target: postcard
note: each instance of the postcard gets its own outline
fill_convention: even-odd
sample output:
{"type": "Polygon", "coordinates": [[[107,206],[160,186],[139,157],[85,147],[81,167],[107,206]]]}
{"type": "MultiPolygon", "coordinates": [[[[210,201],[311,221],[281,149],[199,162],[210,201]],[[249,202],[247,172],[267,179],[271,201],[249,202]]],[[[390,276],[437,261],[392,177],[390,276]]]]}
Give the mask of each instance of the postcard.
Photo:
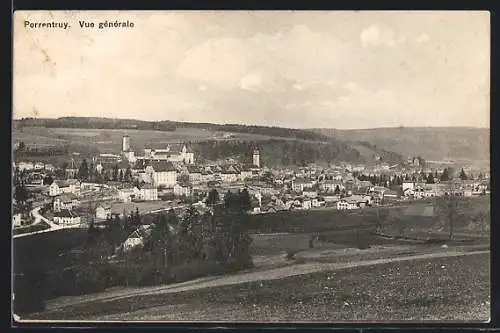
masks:
{"type": "Polygon", "coordinates": [[[490,319],[490,14],[479,11],[15,11],[13,20],[12,223],[13,255],[12,314],[17,322],[98,322],[319,323],[486,322],[490,319]]]}

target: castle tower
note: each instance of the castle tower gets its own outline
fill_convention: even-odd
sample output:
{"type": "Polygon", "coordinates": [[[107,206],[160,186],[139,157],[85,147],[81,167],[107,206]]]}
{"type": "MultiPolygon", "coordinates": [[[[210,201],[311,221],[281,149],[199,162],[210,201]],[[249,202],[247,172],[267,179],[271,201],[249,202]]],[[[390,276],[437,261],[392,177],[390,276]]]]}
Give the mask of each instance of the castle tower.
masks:
{"type": "Polygon", "coordinates": [[[130,137],[128,135],[124,135],[122,141],[122,152],[128,152],[130,149],[130,137]]]}
{"type": "Polygon", "coordinates": [[[253,155],[253,164],[258,167],[260,167],[260,155],[258,150],[254,150],[253,155]]]}

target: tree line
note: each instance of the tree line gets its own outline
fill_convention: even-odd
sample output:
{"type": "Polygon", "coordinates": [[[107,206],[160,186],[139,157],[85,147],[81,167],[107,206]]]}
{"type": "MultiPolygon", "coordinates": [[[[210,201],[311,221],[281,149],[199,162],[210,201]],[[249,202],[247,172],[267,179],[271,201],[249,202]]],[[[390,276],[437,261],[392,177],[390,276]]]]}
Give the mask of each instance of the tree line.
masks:
{"type": "Polygon", "coordinates": [[[259,149],[262,162],[265,165],[299,165],[304,166],[311,163],[320,162],[325,162],[330,163],[341,160],[360,161],[361,157],[360,153],[355,149],[342,142],[338,141],[330,143],[316,143],[293,140],[270,139],[272,140],[252,141],[233,140],[231,141],[206,141],[193,144],[193,149],[201,159],[212,160],[234,157],[245,163],[252,163],[253,149],[259,149]]]}

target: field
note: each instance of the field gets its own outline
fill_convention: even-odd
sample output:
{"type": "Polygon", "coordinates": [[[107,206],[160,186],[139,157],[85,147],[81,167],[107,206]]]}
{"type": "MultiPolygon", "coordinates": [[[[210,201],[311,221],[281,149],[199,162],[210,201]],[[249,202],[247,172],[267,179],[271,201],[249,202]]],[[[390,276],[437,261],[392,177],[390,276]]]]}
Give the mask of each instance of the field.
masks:
{"type": "Polygon", "coordinates": [[[179,128],[173,132],[163,131],[123,129],[85,129],[63,128],[25,127],[21,130],[13,131],[13,143],[22,141],[27,145],[47,146],[51,145],[60,147],[67,146],[70,152],[75,151],[88,150],[103,153],[120,153],[121,149],[122,137],[129,134],[132,149],[138,152],[147,147],[160,148],[164,148],[170,143],[195,142],[209,140],[266,140],[272,138],[271,136],[257,134],[237,133],[232,133],[228,138],[227,133],[194,128],[179,128]]]}
{"type": "Polygon", "coordinates": [[[472,254],[466,256],[407,260],[378,264],[362,265],[358,267],[342,268],[269,280],[263,279],[252,282],[224,285],[199,289],[195,287],[181,292],[169,291],[111,299],[106,301],[95,300],[76,305],[69,305],[41,314],[34,315],[29,319],[90,320],[134,320],[209,321],[255,321],[292,322],[309,321],[330,322],[356,320],[366,321],[439,320],[465,321],[474,320],[486,321],[489,317],[490,289],[489,254],[472,254]]]}

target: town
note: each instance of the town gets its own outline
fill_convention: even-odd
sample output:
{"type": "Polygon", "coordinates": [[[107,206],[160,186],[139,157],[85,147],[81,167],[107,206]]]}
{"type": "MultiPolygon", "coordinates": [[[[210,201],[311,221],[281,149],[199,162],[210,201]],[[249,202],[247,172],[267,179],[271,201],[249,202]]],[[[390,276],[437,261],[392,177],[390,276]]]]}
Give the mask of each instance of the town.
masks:
{"type": "Polygon", "coordinates": [[[374,166],[353,165],[345,163],[323,167],[316,165],[293,168],[279,168],[262,165],[259,150],[250,151],[243,164],[230,159],[217,161],[211,164],[197,163],[195,155],[186,144],[170,144],[164,149],[146,148],[141,156],[131,148],[130,138],[125,135],[122,140],[121,155],[109,154],[100,154],[89,159],[77,160],[78,154],[73,154],[66,168],[57,168],[49,163],[17,161],[13,165],[15,184],[13,227],[20,230],[35,226],[44,222],[53,228],[82,227],[118,218],[123,218],[132,212],[146,214],[192,206],[202,210],[207,208],[206,201],[210,191],[216,190],[222,202],[226,193],[246,189],[251,198],[250,214],[268,214],[286,210],[312,210],[316,209],[353,210],[373,206],[393,205],[398,202],[450,195],[467,196],[477,196],[489,194],[489,173],[466,173],[462,168],[459,173],[447,167],[431,169],[421,157],[410,157],[403,165],[390,165],[381,162],[374,166]]]}

